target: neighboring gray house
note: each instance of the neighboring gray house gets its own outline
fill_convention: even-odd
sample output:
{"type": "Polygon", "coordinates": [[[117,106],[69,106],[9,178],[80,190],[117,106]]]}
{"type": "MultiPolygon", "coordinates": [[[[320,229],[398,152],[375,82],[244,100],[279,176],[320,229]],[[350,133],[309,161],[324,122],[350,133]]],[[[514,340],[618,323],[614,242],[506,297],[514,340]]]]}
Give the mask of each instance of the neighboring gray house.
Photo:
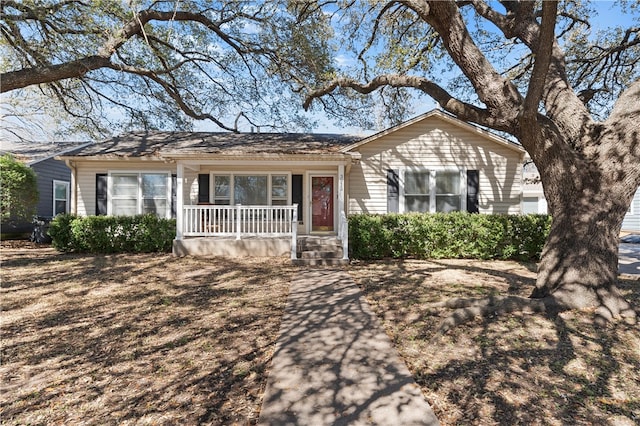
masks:
{"type": "MultiPolygon", "coordinates": [[[[90,144],[89,142],[49,142],[45,143],[29,142],[12,142],[2,141],[0,154],[11,153],[17,160],[22,161],[35,171],[37,178],[37,184],[39,195],[39,200],[36,211],[38,217],[50,219],[58,214],[70,212],[71,172],[64,162],[53,158],[58,155],[63,155],[71,150],[83,147],[90,144]]],[[[31,232],[32,223],[26,223],[17,227],[13,232],[22,233],[31,232]]]]}

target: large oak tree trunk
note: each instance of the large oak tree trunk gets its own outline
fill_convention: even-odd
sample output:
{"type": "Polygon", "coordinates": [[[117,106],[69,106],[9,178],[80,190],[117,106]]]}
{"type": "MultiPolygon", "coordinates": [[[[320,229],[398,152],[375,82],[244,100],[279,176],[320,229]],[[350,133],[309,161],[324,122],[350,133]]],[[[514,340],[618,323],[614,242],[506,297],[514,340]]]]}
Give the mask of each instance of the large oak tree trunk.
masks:
{"type": "MultiPolygon", "coordinates": [[[[594,308],[599,317],[609,320],[620,315],[635,319],[636,314],[617,289],[619,236],[623,219],[637,186],[634,179],[626,179],[620,175],[621,171],[609,166],[617,160],[608,153],[612,151],[605,146],[597,156],[577,155],[568,151],[556,152],[552,147],[549,152],[537,156],[552,219],[550,234],[543,250],[539,265],[536,286],[531,295],[532,298],[548,298],[564,308],[594,308]]],[[[607,140],[601,140],[600,146],[607,144],[607,140]]]]}

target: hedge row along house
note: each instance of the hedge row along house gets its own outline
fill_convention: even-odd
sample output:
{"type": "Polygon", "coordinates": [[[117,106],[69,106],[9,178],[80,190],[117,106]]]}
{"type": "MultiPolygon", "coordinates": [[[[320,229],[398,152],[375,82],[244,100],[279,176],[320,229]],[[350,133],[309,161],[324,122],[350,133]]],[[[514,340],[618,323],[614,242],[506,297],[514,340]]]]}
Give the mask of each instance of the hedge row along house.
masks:
{"type": "Polygon", "coordinates": [[[71,188],[71,211],[79,215],[129,215],[147,213],[176,218],[176,237],[172,248],[176,255],[197,254],[244,256],[271,256],[288,254],[299,263],[345,262],[348,258],[347,215],[356,213],[433,212],[465,211],[481,213],[520,213],[522,201],[522,170],[525,151],[518,145],[438,110],[434,110],[369,137],[317,134],[148,132],[127,134],[77,149],[60,156],[72,171],[71,188]]]}

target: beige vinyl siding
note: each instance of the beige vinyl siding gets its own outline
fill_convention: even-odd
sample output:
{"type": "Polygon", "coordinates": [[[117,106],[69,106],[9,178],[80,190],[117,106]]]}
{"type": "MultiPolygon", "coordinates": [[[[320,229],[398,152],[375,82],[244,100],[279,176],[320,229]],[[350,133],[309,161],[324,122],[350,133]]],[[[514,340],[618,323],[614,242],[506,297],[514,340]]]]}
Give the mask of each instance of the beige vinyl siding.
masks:
{"type": "Polygon", "coordinates": [[[176,174],[176,166],[158,161],[86,161],[86,162],[76,162],[76,176],[77,204],[76,211],[79,216],[94,215],[96,211],[96,194],[95,190],[96,182],[96,174],[105,174],[115,171],[164,171],[176,174]]]}
{"type": "MultiPolygon", "coordinates": [[[[166,171],[176,175],[176,165],[158,161],[137,161],[133,160],[111,161],[95,161],[89,160],[77,162],[77,214],[82,215],[94,215],[96,208],[96,195],[95,191],[96,179],[96,174],[105,174],[115,171],[166,171]]],[[[254,164],[223,166],[200,166],[199,171],[185,166],[184,173],[183,201],[185,205],[194,205],[198,203],[198,174],[253,173],[272,173],[299,174],[303,175],[306,183],[306,173],[310,171],[319,173],[336,174],[338,169],[334,166],[312,166],[307,169],[300,166],[293,167],[289,166],[268,166],[254,164]]]]}
{"type": "Polygon", "coordinates": [[[386,135],[363,145],[356,149],[362,156],[361,161],[353,166],[350,174],[349,197],[349,213],[387,213],[387,197],[386,174],[388,169],[409,170],[457,168],[467,170],[480,170],[479,203],[480,213],[520,213],[521,173],[521,153],[493,141],[477,133],[466,130],[435,117],[431,117],[386,135]]]}

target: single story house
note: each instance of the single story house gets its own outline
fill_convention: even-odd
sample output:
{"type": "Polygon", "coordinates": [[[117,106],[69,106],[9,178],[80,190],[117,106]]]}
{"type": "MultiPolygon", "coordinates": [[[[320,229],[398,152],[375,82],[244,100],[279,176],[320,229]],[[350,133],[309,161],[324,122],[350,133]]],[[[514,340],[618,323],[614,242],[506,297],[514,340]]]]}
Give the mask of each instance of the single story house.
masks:
{"type": "Polygon", "coordinates": [[[525,151],[518,145],[438,110],[433,110],[404,123],[368,137],[320,134],[148,132],[129,133],[75,150],[61,156],[72,171],[71,211],[80,215],[126,215],[152,212],[164,217],[175,217],[177,224],[174,254],[278,255],[289,253],[295,259],[299,237],[313,236],[335,240],[343,246],[341,257],[347,259],[347,215],[357,213],[464,211],[484,213],[521,213],[522,168],[525,151]]]}
{"type": "MultiPolygon", "coordinates": [[[[39,196],[36,208],[36,216],[47,220],[61,213],[70,213],[70,193],[71,171],[63,161],[55,158],[55,157],[90,144],[89,142],[15,142],[3,141],[0,154],[11,154],[18,160],[23,162],[36,172],[37,186],[39,196]]],[[[2,230],[17,233],[30,233],[33,229],[33,222],[12,225],[12,230],[2,230]]]]}

